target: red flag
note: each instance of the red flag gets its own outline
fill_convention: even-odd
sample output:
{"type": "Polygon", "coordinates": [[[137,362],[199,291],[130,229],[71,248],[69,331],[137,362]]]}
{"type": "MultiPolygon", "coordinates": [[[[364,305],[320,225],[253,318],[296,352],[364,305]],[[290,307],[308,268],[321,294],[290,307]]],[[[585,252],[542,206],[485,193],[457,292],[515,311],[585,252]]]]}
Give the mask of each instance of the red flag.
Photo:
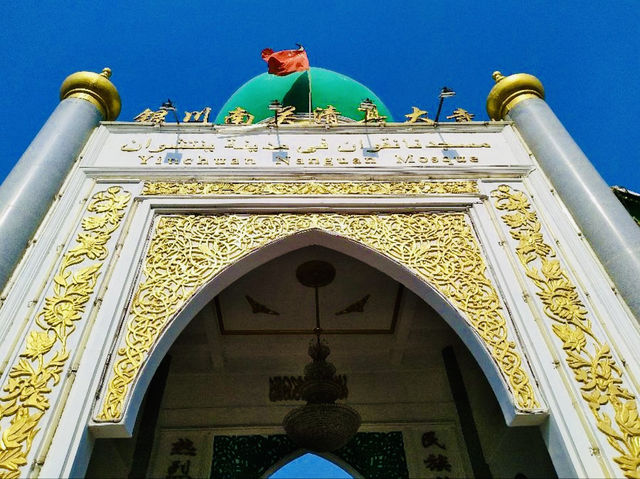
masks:
{"type": "Polygon", "coordinates": [[[284,50],[276,52],[269,48],[264,49],[261,55],[263,59],[268,65],[268,73],[280,76],[284,76],[296,72],[309,70],[309,61],[306,52],[302,46],[296,50],[284,50]]]}

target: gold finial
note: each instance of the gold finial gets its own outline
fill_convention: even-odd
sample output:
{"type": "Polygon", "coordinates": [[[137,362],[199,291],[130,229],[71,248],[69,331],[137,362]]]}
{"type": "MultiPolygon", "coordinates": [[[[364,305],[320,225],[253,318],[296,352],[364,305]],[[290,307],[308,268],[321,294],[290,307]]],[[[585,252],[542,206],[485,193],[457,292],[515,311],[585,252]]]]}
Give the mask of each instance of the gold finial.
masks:
{"type": "Polygon", "coordinates": [[[486,105],[487,111],[491,119],[496,120],[502,120],[515,105],[524,100],[535,98],[545,99],[544,89],[541,83],[535,76],[524,73],[513,74],[505,77],[501,72],[496,71],[492,74],[495,84],[488,95],[486,105]]]}
{"type": "Polygon", "coordinates": [[[492,75],[492,77],[496,83],[500,82],[501,80],[505,78],[505,76],[499,71],[494,71],[492,75]]]}
{"type": "Polygon", "coordinates": [[[101,113],[104,119],[108,121],[114,121],[118,116],[121,109],[121,102],[119,94],[116,88],[109,79],[111,76],[111,68],[105,67],[100,74],[86,71],[77,72],[67,77],[63,82],[60,89],[60,101],[69,98],[79,98],[91,102],[101,113]]]}

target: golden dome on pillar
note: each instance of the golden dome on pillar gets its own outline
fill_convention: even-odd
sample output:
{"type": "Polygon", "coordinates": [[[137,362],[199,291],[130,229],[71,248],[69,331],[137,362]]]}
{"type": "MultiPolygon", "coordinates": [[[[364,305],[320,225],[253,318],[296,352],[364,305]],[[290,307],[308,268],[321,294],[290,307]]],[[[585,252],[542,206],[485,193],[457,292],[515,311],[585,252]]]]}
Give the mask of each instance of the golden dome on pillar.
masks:
{"type": "Polygon", "coordinates": [[[110,80],[111,72],[111,68],[104,68],[100,74],[94,72],[80,71],[68,76],[63,82],[60,89],[60,101],[69,98],[80,98],[88,101],[95,105],[101,112],[104,120],[111,121],[115,120],[118,116],[121,110],[121,102],[119,94],[116,88],[110,80]]]}
{"type": "Polygon", "coordinates": [[[494,120],[502,120],[514,106],[525,99],[534,98],[545,99],[543,84],[535,76],[524,73],[513,74],[506,77],[498,71],[493,73],[493,78],[496,83],[491,90],[487,98],[486,107],[490,118],[494,120]]]}

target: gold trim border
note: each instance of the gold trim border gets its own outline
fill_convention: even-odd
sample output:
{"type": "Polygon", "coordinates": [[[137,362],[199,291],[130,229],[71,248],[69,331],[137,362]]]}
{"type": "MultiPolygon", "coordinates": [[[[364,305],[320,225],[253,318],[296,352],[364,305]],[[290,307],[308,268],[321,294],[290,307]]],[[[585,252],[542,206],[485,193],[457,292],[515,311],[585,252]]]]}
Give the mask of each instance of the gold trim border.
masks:
{"type": "Polygon", "coordinates": [[[96,418],[97,422],[117,422],[121,420],[130,388],[163,332],[169,327],[177,312],[210,280],[234,263],[270,243],[298,233],[316,229],[357,242],[404,266],[419,278],[433,286],[457,308],[485,345],[512,394],[514,403],[519,410],[528,411],[540,409],[533,387],[508,328],[504,313],[495,288],[486,274],[487,267],[466,215],[461,213],[337,214],[330,213],[304,214],[283,214],[162,215],[157,217],[142,273],[128,311],[122,346],[116,352],[107,381],[101,409],[96,418]]]}
{"type": "Polygon", "coordinates": [[[325,181],[257,182],[156,182],[146,181],[141,194],[150,196],[159,195],[176,195],[183,196],[200,195],[204,196],[209,195],[413,195],[436,194],[479,194],[477,182],[472,180],[452,181],[424,181],[369,181],[329,182],[325,181]]]}
{"type": "Polygon", "coordinates": [[[20,353],[3,384],[0,399],[0,418],[2,422],[0,430],[0,479],[16,479],[23,476],[19,470],[26,462],[40,421],[50,406],[49,398],[54,387],[58,386],[71,352],[67,348],[67,340],[75,332],[77,322],[83,318],[87,303],[93,293],[104,262],[109,254],[106,244],[122,222],[131,194],[123,191],[120,186],[114,186],[94,194],[86,210],[94,214],[84,216],[81,223],[82,229],[75,238],[75,245],[66,252],[53,279],[53,291],[45,300],[45,304],[36,317],[35,326],[30,330],[20,353]]]}
{"type": "Polygon", "coordinates": [[[609,345],[596,336],[592,328],[589,313],[579,296],[577,288],[559,260],[553,248],[545,240],[541,231],[542,227],[537,215],[525,194],[506,185],[501,185],[490,194],[495,200],[495,205],[498,210],[510,212],[500,216],[509,229],[511,237],[518,242],[515,251],[527,277],[534,284],[545,314],[552,322],[551,326],[554,333],[562,343],[566,362],[580,387],[582,398],[587,404],[593,415],[597,428],[606,436],[608,443],[621,455],[613,458],[627,478],[640,478],[640,419],[635,395],[624,387],[623,371],[615,362],[609,345]]]}

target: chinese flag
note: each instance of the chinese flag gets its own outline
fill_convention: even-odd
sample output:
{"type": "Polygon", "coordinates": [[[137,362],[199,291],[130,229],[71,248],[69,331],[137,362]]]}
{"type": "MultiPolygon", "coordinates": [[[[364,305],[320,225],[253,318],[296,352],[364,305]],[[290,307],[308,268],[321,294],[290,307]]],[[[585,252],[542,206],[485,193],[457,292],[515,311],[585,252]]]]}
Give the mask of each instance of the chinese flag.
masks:
{"type": "Polygon", "coordinates": [[[298,50],[284,50],[276,52],[269,48],[264,49],[261,54],[262,58],[268,65],[268,73],[280,76],[285,76],[292,73],[302,71],[309,70],[309,61],[306,52],[302,46],[298,50]]]}

